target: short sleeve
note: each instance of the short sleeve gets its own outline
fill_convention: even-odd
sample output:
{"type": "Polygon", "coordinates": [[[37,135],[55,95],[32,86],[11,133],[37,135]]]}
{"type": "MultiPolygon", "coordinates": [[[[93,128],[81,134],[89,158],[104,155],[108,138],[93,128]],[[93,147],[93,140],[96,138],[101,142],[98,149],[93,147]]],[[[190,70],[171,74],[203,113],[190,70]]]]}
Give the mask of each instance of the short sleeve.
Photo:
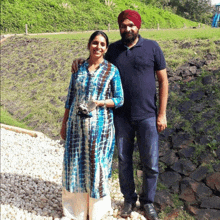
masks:
{"type": "Polygon", "coordinates": [[[166,67],[166,63],[164,55],[160,47],[157,42],[154,42],[155,46],[154,47],[154,69],[155,71],[165,69],[166,67]]]}

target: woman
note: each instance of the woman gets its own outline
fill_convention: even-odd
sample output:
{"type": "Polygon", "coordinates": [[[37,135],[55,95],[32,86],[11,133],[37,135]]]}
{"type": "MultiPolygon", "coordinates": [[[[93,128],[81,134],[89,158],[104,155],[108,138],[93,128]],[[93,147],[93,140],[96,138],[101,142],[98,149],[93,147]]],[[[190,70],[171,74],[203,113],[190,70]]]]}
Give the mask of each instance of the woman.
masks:
{"type": "Polygon", "coordinates": [[[100,220],[107,212],[111,210],[111,201],[108,186],[108,180],[111,176],[111,167],[115,141],[114,136],[113,113],[113,109],[122,106],[123,102],[123,92],[118,69],[115,66],[104,59],[104,55],[108,48],[109,43],[107,35],[101,31],[96,31],[91,36],[89,40],[88,47],[90,54],[89,58],[80,66],[78,72],[72,75],[67,98],[64,117],[60,134],[62,138],[66,140],[65,145],[63,175],[63,193],[62,197],[63,203],[64,215],[70,219],[86,220],[88,215],[90,220],[100,220]]]}

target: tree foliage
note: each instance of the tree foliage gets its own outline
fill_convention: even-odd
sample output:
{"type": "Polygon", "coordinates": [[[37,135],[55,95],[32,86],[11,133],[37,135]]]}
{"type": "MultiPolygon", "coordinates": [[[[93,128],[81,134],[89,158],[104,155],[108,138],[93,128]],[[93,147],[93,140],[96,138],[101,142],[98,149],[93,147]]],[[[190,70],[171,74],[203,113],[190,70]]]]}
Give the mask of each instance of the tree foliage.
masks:
{"type": "Polygon", "coordinates": [[[210,0],[183,0],[179,1],[175,0],[170,0],[170,4],[175,7],[176,5],[177,9],[176,13],[179,15],[191,20],[204,23],[208,22],[208,20],[211,15],[211,9],[212,9],[210,0]]]}
{"type": "Polygon", "coordinates": [[[209,23],[211,18],[212,14],[211,0],[147,0],[146,3],[161,8],[172,11],[172,12],[185,18],[194,21],[205,23],[209,23]]]}

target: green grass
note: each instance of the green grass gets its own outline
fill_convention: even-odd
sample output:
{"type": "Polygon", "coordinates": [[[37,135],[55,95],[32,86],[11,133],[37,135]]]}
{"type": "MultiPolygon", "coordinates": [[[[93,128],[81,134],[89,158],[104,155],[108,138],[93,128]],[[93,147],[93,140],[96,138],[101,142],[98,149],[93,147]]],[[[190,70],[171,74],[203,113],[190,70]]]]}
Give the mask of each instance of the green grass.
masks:
{"type": "Polygon", "coordinates": [[[108,24],[110,24],[111,29],[118,29],[117,18],[120,12],[126,9],[131,9],[136,10],[142,15],[142,27],[150,29],[152,28],[156,29],[159,22],[161,28],[177,28],[198,26],[198,23],[190,21],[168,11],[147,5],[146,2],[139,0],[126,0],[128,1],[117,0],[111,1],[113,4],[106,4],[104,0],[65,0],[64,2],[60,0],[2,0],[1,5],[1,23],[0,27],[1,33],[25,33],[25,24],[27,24],[29,33],[57,32],[64,31],[95,30],[99,29],[104,30],[108,29],[108,24]]]}
{"type": "MultiPolygon", "coordinates": [[[[165,30],[167,29],[153,30],[149,30],[141,28],[140,31],[141,36],[145,38],[157,40],[156,41],[164,40],[162,41],[169,40],[189,40],[202,39],[200,40],[208,39],[219,40],[220,36],[220,32],[219,29],[205,26],[204,28],[194,29],[173,29],[165,30]]],[[[29,35],[29,37],[36,38],[45,38],[59,40],[65,39],[74,40],[88,40],[93,31],[89,31],[85,32],[79,32],[73,33],[75,32],[59,34],[33,35],[29,35]]],[[[112,42],[113,42],[120,39],[120,35],[119,30],[113,30],[109,32],[105,31],[111,41],[112,42]]]]}
{"type": "MultiPolygon", "coordinates": [[[[171,68],[176,69],[182,64],[187,61],[189,56],[192,58],[202,58],[206,54],[208,49],[211,52],[219,54],[220,49],[214,42],[220,39],[220,32],[217,28],[204,27],[206,28],[194,29],[178,29],[164,30],[166,29],[160,30],[151,30],[141,29],[140,33],[142,37],[158,41],[165,55],[167,62],[171,68]],[[193,48],[184,48],[180,47],[179,43],[177,44],[173,41],[181,41],[181,45],[185,43],[190,42],[193,48]]],[[[86,44],[90,36],[93,32],[91,31],[87,31],[89,32],[65,34],[39,35],[30,35],[27,37],[34,38],[46,38],[52,41],[62,40],[77,41],[84,41],[86,44]]],[[[115,31],[109,31],[111,32],[106,31],[111,43],[116,41],[120,39],[120,35],[119,30],[115,31]]],[[[215,66],[217,66],[219,62],[216,62],[215,66]]]]}
{"type": "Polygon", "coordinates": [[[31,128],[30,128],[24,123],[18,121],[17,119],[13,118],[11,114],[6,110],[2,107],[0,107],[1,116],[0,119],[0,123],[12,126],[21,127],[19,128],[30,129],[31,131],[31,128]]]}

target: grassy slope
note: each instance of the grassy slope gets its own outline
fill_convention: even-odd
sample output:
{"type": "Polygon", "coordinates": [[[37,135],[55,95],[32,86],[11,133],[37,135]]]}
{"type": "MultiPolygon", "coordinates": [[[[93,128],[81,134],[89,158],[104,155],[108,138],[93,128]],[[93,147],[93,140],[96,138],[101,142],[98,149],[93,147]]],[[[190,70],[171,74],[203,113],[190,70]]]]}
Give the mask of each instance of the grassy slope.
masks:
{"type": "Polygon", "coordinates": [[[97,29],[104,30],[108,29],[108,24],[110,23],[112,29],[118,29],[117,20],[118,14],[123,10],[130,8],[139,11],[142,17],[142,28],[157,28],[157,24],[159,23],[161,28],[180,28],[184,26],[184,24],[189,27],[198,26],[197,23],[190,21],[164,10],[148,6],[143,2],[139,0],[130,0],[126,1],[122,0],[117,0],[109,1],[113,3],[107,6],[104,0],[64,0],[66,1],[58,0],[2,0],[1,7],[1,26],[0,28],[2,33],[25,33],[25,24],[28,24],[28,32],[31,33],[54,32],[65,31],[88,30],[95,30],[97,29]]]}
{"type": "MultiPolygon", "coordinates": [[[[2,103],[12,115],[34,129],[39,130],[54,138],[59,135],[59,130],[63,115],[64,109],[64,103],[70,78],[70,67],[73,59],[80,57],[88,57],[88,52],[86,48],[87,39],[75,40],[70,38],[62,39],[66,35],[61,35],[62,40],[59,39],[57,35],[53,35],[54,39],[22,37],[13,37],[4,42],[2,48],[1,70],[2,78],[2,103]]],[[[220,47],[215,45],[214,41],[220,37],[214,29],[209,28],[204,30],[198,34],[198,30],[186,30],[182,31],[184,37],[187,31],[189,38],[182,39],[179,30],[171,32],[157,31],[153,31],[154,39],[158,39],[166,57],[167,63],[174,70],[179,66],[186,62],[191,58],[203,58],[208,52],[208,51],[217,55],[216,61],[212,63],[212,67],[216,68],[220,66],[220,47]],[[187,42],[192,42],[192,48],[182,49],[181,45],[187,42]],[[162,35],[166,35],[166,40],[161,40],[162,35]]],[[[118,39],[119,33],[110,33],[110,41],[118,39]]],[[[142,31],[141,35],[146,36],[152,32],[142,31]]]]}

